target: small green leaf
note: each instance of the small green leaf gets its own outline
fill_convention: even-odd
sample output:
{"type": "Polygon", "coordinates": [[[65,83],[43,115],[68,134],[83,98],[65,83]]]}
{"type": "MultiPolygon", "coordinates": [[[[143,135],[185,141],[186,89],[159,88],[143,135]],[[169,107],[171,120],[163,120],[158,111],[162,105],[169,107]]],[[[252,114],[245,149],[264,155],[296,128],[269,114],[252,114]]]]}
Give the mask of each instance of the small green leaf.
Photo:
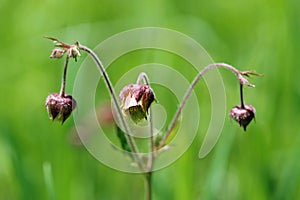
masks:
{"type": "Polygon", "coordinates": [[[177,133],[180,126],[181,122],[179,119],[175,124],[174,128],[172,129],[164,145],[166,145],[170,143],[173,138],[174,138],[177,133]]]}
{"type": "Polygon", "coordinates": [[[123,150],[128,152],[132,152],[132,151],[129,145],[125,136],[125,134],[122,129],[118,126],[116,124],[117,134],[117,135],[120,141],[121,146],[123,150]]]}

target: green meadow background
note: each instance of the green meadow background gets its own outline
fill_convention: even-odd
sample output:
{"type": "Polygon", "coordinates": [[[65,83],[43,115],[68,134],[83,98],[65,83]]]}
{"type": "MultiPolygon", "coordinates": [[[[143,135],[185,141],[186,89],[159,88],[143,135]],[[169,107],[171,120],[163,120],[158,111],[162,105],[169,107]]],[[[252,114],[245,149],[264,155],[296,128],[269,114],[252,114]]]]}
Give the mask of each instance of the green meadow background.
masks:
{"type": "MultiPolygon", "coordinates": [[[[0,7],[0,156],[0,200],[94,200],[144,199],[143,176],[136,174],[123,173],[105,166],[98,161],[82,146],[74,140],[74,123],[71,116],[63,125],[50,121],[44,106],[47,95],[59,91],[63,60],[50,60],[49,56],[53,47],[53,43],[42,38],[46,35],[57,37],[67,42],[72,43],[77,40],[91,48],[113,35],[129,29],[149,26],[169,28],[183,33],[191,37],[203,46],[216,62],[226,62],[242,70],[252,69],[266,76],[250,78],[257,88],[245,88],[245,101],[257,108],[256,122],[250,124],[246,133],[233,121],[227,116],[222,134],[215,148],[206,158],[200,160],[197,156],[210,119],[210,108],[209,95],[203,81],[195,87],[201,111],[201,123],[198,134],[190,148],[173,164],[154,173],[153,182],[153,199],[159,200],[170,199],[178,200],[187,199],[248,199],[265,200],[300,199],[300,89],[299,85],[300,65],[298,60],[300,55],[300,2],[296,0],[264,0],[240,1],[236,0],[186,1],[173,0],[131,1],[114,0],[106,1],[87,0],[83,1],[33,0],[0,0],[0,7]]],[[[191,81],[196,74],[190,67],[183,67],[186,63],[176,57],[155,51],[146,50],[128,55],[115,62],[108,72],[113,82],[117,81],[120,76],[132,67],[150,60],[142,60],[148,52],[152,60],[176,67],[191,81]]],[[[220,69],[226,88],[226,111],[239,103],[238,85],[232,74],[220,69]]],[[[86,54],[84,53],[77,63],[71,61],[68,75],[67,92],[71,94],[76,73],[86,54]]],[[[100,103],[108,101],[105,87],[100,85],[97,99],[100,103]]],[[[158,92],[160,101],[168,104],[167,93],[158,92]]],[[[175,106],[170,106],[168,112],[173,114],[175,106]]]]}

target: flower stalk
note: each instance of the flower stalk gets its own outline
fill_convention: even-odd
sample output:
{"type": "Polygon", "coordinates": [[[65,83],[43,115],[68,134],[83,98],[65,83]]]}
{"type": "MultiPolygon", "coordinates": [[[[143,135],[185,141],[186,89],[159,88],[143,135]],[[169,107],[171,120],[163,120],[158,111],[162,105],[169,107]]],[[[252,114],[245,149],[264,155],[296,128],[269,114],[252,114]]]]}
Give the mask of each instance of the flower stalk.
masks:
{"type": "MultiPolygon", "coordinates": [[[[145,174],[145,198],[147,200],[151,200],[152,198],[152,179],[153,171],[152,173],[153,168],[154,158],[154,148],[153,125],[152,110],[150,106],[149,111],[149,135],[149,152],[147,166],[147,171],[145,174]]],[[[137,80],[137,84],[142,84],[142,79],[149,87],[150,85],[150,80],[147,75],[147,74],[143,72],[141,73],[140,73],[137,80]]]]}
{"type": "Polygon", "coordinates": [[[245,108],[243,94],[243,84],[240,84],[240,94],[241,108],[244,109],[245,108]]]}
{"type": "Polygon", "coordinates": [[[63,97],[65,96],[66,78],[67,76],[67,70],[69,61],[69,57],[67,56],[64,64],[64,68],[62,80],[60,92],[60,96],[63,97]]]}
{"type": "MultiPolygon", "coordinates": [[[[150,172],[152,171],[153,164],[154,158],[154,148],[153,125],[152,110],[150,106],[149,109],[148,113],[149,117],[149,152],[147,168],[147,171],[150,172]]],[[[143,73],[140,73],[137,80],[137,84],[142,84],[143,79],[145,83],[145,84],[149,86],[150,86],[150,80],[146,73],[142,72],[143,73]]],[[[151,181],[151,176],[150,179],[151,181]]]]}
{"type": "MultiPolygon", "coordinates": [[[[196,85],[203,76],[205,73],[214,68],[223,68],[227,69],[231,71],[235,74],[238,79],[241,86],[241,91],[243,85],[246,85],[250,87],[255,87],[253,84],[249,83],[249,81],[242,76],[249,76],[249,74],[250,74],[254,75],[255,73],[251,71],[248,71],[242,72],[238,70],[232,66],[224,63],[214,63],[207,66],[201,71],[198,74],[194,79],[191,84],[184,96],[167,130],[164,136],[160,142],[159,141],[158,149],[162,148],[166,143],[166,142],[175,126],[179,118],[183,108],[196,85]]],[[[243,102],[242,97],[242,92],[241,95],[241,99],[243,102]]]]}
{"type": "Polygon", "coordinates": [[[129,144],[135,159],[140,169],[140,170],[144,171],[145,167],[140,156],[139,155],[139,151],[137,146],[133,138],[130,134],[130,130],[122,114],[121,108],[117,99],[117,97],[111,82],[107,73],[102,63],[98,57],[92,50],[85,46],[79,44],[78,48],[86,52],[93,58],[95,62],[102,74],[110,94],[112,98],[116,108],[118,116],[125,131],[125,137],[129,144]]]}

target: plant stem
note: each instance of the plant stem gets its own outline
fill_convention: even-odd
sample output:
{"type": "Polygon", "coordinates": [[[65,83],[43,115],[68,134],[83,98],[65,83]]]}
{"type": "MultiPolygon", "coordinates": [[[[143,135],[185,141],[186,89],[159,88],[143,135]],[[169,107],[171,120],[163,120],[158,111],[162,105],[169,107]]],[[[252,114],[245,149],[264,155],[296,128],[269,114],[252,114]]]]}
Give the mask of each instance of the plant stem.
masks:
{"type": "Polygon", "coordinates": [[[149,128],[150,136],[149,141],[150,139],[149,148],[150,153],[149,151],[148,163],[147,168],[148,168],[148,172],[151,172],[153,167],[154,157],[154,146],[153,129],[153,122],[152,113],[152,109],[150,106],[149,111],[149,128]]]}
{"type": "Polygon", "coordinates": [[[176,113],[171,122],[164,136],[160,142],[158,147],[160,148],[164,146],[166,141],[168,138],[171,132],[175,126],[181,113],[183,108],[186,103],[188,98],[191,94],[195,86],[203,75],[208,71],[214,68],[219,67],[225,68],[231,71],[236,75],[239,80],[241,85],[243,85],[245,84],[249,86],[253,86],[243,77],[241,72],[232,66],[224,63],[214,63],[207,66],[201,71],[200,71],[191,84],[189,88],[185,94],[183,99],[178,108],[176,113]]]}
{"type": "Polygon", "coordinates": [[[150,139],[149,146],[149,153],[147,167],[147,171],[149,171],[145,173],[146,183],[145,188],[146,186],[146,200],[151,200],[152,198],[152,177],[153,171],[152,173],[153,168],[154,158],[154,146],[153,129],[152,111],[151,106],[149,109],[149,126],[150,136],[149,141],[150,139]]]}
{"type": "MultiPolygon", "coordinates": [[[[152,171],[153,164],[154,158],[154,146],[153,129],[153,125],[152,110],[150,106],[149,111],[149,135],[150,133],[149,140],[149,153],[147,167],[147,171],[150,172],[152,171]]],[[[142,84],[142,80],[144,80],[145,84],[148,84],[146,85],[150,86],[150,80],[146,73],[142,72],[143,73],[140,73],[137,80],[137,84],[142,84]]]]}
{"type": "Polygon", "coordinates": [[[130,132],[129,128],[122,114],[121,108],[118,102],[117,97],[115,93],[114,89],[107,73],[106,72],[105,68],[104,68],[102,63],[98,57],[92,50],[85,46],[81,45],[78,46],[79,49],[87,52],[92,57],[99,68],[103,76],[107,86],[112,98],[116,108],[118,116],[125,131],[125,136],[129,144],[134,155],[135,160],[137,163],[140,169],[140,170],[144,171],[147,169],[145,169],[141,158],[138,153],[139,153],[138,147],[137,146],[132,136],[129,134],[130,132]]]}
{"type": "Polygon", "coordinates": [[[243,109],[245,109],[243,97],[243,84],[240,84],[240,93],[241,107],[243,109]]]}
{"type": "Polygon", "coordinates": [[[61,97],[64,97],[65,95],[65,89],[66,81],[67,69],[69,61],[69,56],[66,56],[66,59],[64,64],[64,68],[62,80],[60,94],[61,97]]]}
{"type": "MultiPolygon", "coordinates": [[[[144,173],[145,179],[145,199],[147,200],[151,200],[152,198],[152,171],[154,159],[154,149],[153,130],[153,126],[152,111],[150,106],[149,111],[149,130],[150,134],[149,141],[149,153],[147,167],[147,171],[148,172],[144,173]]],[[[136,84],[142,84],[142,79],[149,87],[150,85],[150,80],[146,73],[144,72],[143,72],[139,74],[136,84]]]]}
{"type": "MultiPolygon", "coordinates": [[[[144,173],[145,179],[145,200],[151,200],[152,198],[152,171],[154,159],[154,144],[153,131],[153,127],[152,110],[150,106],[149,111],[149,130],[150,134],[149,139],[149,153],[147,165],[147,172],[144,173]]],[[[143,73],[140,73],[137,80],[137,84],[142,84],[142,79],[149,87],[150,85],[150,80],[146,73],[142,72],[143,73]]]]}
{"type": "Polygon", "coordinates": [[[145,173],[145,200],[151,200],[152,198],[152,171],[148,171],[150,172],[145,173]]]}

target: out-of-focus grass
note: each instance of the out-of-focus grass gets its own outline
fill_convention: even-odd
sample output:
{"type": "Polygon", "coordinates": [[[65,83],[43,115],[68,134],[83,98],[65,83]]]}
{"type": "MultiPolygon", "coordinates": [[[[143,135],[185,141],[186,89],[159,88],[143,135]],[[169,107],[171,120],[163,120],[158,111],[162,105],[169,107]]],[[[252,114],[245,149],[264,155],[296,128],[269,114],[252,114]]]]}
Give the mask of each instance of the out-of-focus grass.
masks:
{"type": "MultiPolygon", "coordinates": [[[[215,60],[227,62],[241,69],[253,69],[266,76],[250,80],[257,85],[256,89],[246,89],[245,96],[246,102],[255,106],[257,111],[256,123],[252,123],[245,134],[234,121],[226,119],[223,132],[216,147],[210,155],[202,160],[198,160],[198,152],[209,121],[205,116],[208,112],[209,98],[203,81],[196,88],[203,91],[197,93],[202,112],[201,119],[201,129],[195,141],[186,153],[174,164],[154,174],[154,199],[296,199],[300,197],[300,162],[298,158],[300,141],[299,114],[300,91],[298,78],[300,71],[297,60],[300,54],[300,18],[298,10],[300,5],[297,0],[278,1],[208,1],[152,1],[146,2],[138,1],[128,2],[119,0],[103,2],[89,1],[78,2],[59,1],[5,1],[1,2],[0,61],[0,94],[0,199],[51,199],[45,180],[43,168],[45,163],[49,163],[52,170],[54,192],[57,199],[143,199],[143,180],[141,176],[118,172],[103,165],[96,160],[82,147],[75,146],[70,143],[70,131],[74,123],[69,119],[63,126],[48,120],[44,105],[45,98],[48,94],[59,90],[63,60],[54,61],[47,58],[53,45],[41,37],[45,35],[54,36],[71,43],[76,39],[92,48],[105,39],[116,33],[132,28],[147,26],[159,26],[173,29],[187,34],[204,46],[215,60]]],[[[226,85],[227,99],[227,110],[238,103],[238,88],[232,74],[221,70],[226,85]]],[[[85,55],[76,63],[71,62],[67,92],[72,92],[72,84],[77,70],[85,55]]],[[[118,62],[108,71],[114,83],[126,69],[121,69],[122,64],[118,62]]],[[[156,52],[154,57],[163,63],[165,57],[156,52]]],[[[188,67],[185,72],[191,81],[193,74],[188,67]]],[[[128,69],[140,60],[135,60],[126,64],[128,69]]],[[[175,58],[167,61],[171,65],[178,66],[175,58]]],[[[143,57],[136,55],[137,59],[143,57]]]]}

